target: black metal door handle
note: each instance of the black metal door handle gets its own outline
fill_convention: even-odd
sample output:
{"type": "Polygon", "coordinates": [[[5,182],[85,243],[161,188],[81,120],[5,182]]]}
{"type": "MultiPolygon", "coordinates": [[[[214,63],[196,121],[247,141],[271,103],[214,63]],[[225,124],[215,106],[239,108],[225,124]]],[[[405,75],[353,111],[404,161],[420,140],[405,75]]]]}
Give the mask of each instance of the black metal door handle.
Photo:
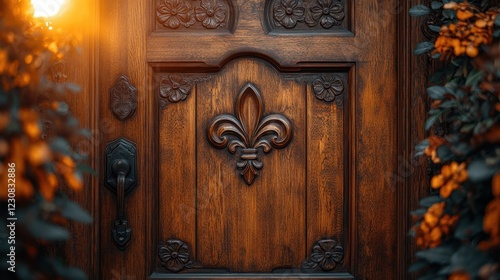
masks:
{"type": "Polygon", "coordinates": [[[137,186],[136,149],[136,147],[134,143],[123,138],[120,138],[108,144],[106,150],[106,175],[105,186],[117,197],[117,218],[114,223],[114,226],[112,230],[112,237],[115,244],[120,250],[126,249],[131,238],[132,231],[125,215],[125,199],[137,186]]]}

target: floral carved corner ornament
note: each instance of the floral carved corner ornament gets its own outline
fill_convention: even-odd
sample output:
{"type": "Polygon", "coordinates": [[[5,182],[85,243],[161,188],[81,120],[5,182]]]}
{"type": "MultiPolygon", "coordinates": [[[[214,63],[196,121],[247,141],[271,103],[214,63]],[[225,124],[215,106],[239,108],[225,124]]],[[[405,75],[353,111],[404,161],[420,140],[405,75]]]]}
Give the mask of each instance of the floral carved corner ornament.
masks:
{"type": "Polygon", "coordinates": [[[205,0],[197,1],[194,6],[190,3],[195,3],[194,1],[178,0],[162,0],[157,8],[157,20],[165,27],[171,29],[178,29],[181,25],[187,28],[194,25],[198,22],[207,29],[215,29],[221,26],[224,26],[226,22],[228,11],[227,5],[222,0],[205,0]]]}
{"type": "Polygon", "coordinates": [[[115,84],[109,89],[111,102],[110,106],[112,111],[116,117],[122,121],[127,119],[131,117],[135,112],[137,107],[137,90],[130,82],[128,77],[124,75],[121,75],[116,78],[115,84]]]}
{"type": "Polygon", "coordinates": [[[316,0],[312,1],[292,0],[275,0],[273,11],[273,15],[275,24],[290,29],[294,28],[300,22],[305,22],[310,27],[314,27],[319,24],[322,28],[327,29],[331,28],[333,26],[340,26],[345,16],[344,7],[338,0],[316,0]]]}
{"type": "Polygon", "coordinates": [[[176,75],[169,75],[160,79],[160,97],[164,98],[173,103],[185,100],[191,92],[191,82],[183,77],[176,75]]]}
{"type": "Polygon", "coordinates": [[[236,117],[232,115],[225,114],[217,116],[210,121],[208,128],[208,140],[213,147],[220,149],[227,147],[230,153],[236,153],[238,147],[241,149],[240,160],[236,165],[245,181],[248,185],[252,184],[259,170],[263,167],[263,163],[259,160],[259,148],[265,153],[269,153],[273,147],[277,149],[285,148],[290,143],[292,136],[292,126],[289,120],[284,116],[280,114],[271,114],[265,117],[262,115],[263,107],[263,101],[258,89],[251,84],[246,84],[240,93],[236,103],[235,113],[236,117]]]}
{"type": "Polygon", "coordinates": [[[190,252],[189,248],[187,244],[180,240],[174,239],[169,239],[163,244],[159,246],[158,252],[158,256],[160,260],[162,265],[168,270],[174,272],[179,272],[185,269],[196,268],[202,267],[196,262],[191,259],[190,252]]]}
{"type": "Polygon", "coordinates": [[[313,81],[313,90],[315,95],[317,99],[322,100],[326,102],[331,102],[333,101],[344,92],[344,81],[340,76],[334,75],[332,76],[323,76],[318,78],[313,81]]]}
{"type": "Polygon", "coordinates": [[[317,242],[313,247],[311,256],[302,264],[302,269],[315,269],[319,268],[324,271],[330,271],[335,269],[338,264],[340,264],[344,256],[344,250],[341,246],[337,245],[337,241],[332,239],[325,239],[317,242]]]}

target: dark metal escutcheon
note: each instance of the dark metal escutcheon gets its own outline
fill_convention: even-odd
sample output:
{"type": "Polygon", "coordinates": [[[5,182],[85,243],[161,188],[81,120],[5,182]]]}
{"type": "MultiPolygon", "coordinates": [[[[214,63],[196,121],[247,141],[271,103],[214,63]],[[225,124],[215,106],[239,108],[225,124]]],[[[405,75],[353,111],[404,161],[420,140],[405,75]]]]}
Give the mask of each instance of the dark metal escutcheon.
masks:
{"type": "MultiPolygon", "coordinates": [[[[126,173],[125,184],[125,198],[136,189],[138,185],[137,174],[137,166],[136,155],[137,151],[136,144],[124,138],[118,138],[108,144],[105,151],[106,155],[105,171],[106,175],[104,184],[115,196],[117,193],[117,174],[114,169],[113,166],[117,160],[124,160],[128,162],[130,170],[126,173]]],[[[115,165],[116,171],[121,167],[115,165]]]]}
{"type": "Polygon", "coordinates": [[[117,220],[115,220],[113,229],[112,230],[112,236],[116,245],[120,250],[124,250],[128,245],[131,238],[132,231],[125,217],[125,208],[124,204],[125,198],[136,189],[138,185],[137,178],[136,145],[132,142],[124,138],[120,138],[108,144],[106,150],[106,161],[105,165],[106,169],[106,175],[105,186],[117,197],[117,220]]]}

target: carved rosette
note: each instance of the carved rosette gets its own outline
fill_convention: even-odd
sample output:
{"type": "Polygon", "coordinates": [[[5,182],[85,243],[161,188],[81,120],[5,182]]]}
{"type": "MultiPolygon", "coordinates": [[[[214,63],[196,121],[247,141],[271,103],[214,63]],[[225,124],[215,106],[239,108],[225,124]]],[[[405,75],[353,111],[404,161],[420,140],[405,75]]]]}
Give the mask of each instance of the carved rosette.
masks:
{"type": "MultiPolygon", "coordinates": [[[[191,92],[191,81],[187,79],[177,75],[169,75],[160,79],[160,97],[166,99],[171,102],[174,103],[185,100],[191,92]]],[[[163,108],[166,104],[166,102],[159,102],[163,108]]]]}
{"type": "Polygon", "coordinates": [[[329,29],[333,27],[342,25],[345,15],[344,7],[341,1],[333,0],[281,0],[274,0],[272,6],[272,13],[275,26],[281,26],[287,29],[297,28],[299,23],[305,23],[306,26],[302,26],[301,28],[307,27],[312,28],[317,26],[323,29],[329,29]]]}
{"type": "Polygon", "coordinates": [[[190,252],[189,248],[187,244],[180,240],[174,239],[168,239],[165,243],[160,245],[158,249],[158,255],[162,265],[168,270],[174,272],[179,272],[183,270],[193,268],[198,268],[202,266],[191,259],[190,252]]]}
{"type": "Polygon", "coordinates": [[[323,76],[318,78],[314,80],[312,84],[314,93],[317,99],[322,100],[326,102],[333,102],[339,96],[344,92],[344,83],[342,77],[335,75],[330,76],[323,76]]]}
{"type": "Polygon", "coordinates": [[[129,118],[133,115],[136,110],[137,106],[137,90],[130,82],[127,76],[121,75],[116,78],[115,84],[110,88],[109,92],[111,101],[110,106],[112,111],[117,118],[123,121],[129,118]]]}
{"type": "Polygon", "coordinates": [[[176,0],[161,0],[156,10],[157,16],[157,21],[164,27],[168,29],[177,29],[181,26],[186,28],[200,26],[206,29],[214,29],[225,26],[228,18],[228,7],[224,0],[202,0],[198,1],[176,0]]]}
{"type": "Polygon", "coordinates": [[[344,256],[344,249],[338,245],[336,240],[330,239],[325,239],[319,241],[313,246],[312,253],[308,259],[302,264],[302,269],[320,269],[323,271],[331,271],[335,269],[338,264],[340,264],[344,256]]]}
{"type": "Polygon", "coordinates": [[[289,120],[284,116],[280,114],[273,114],[263,117],[262,113],[263,109],[263,100],[258,90],[251,84],[247,84],[240,93],[236,103],[235,116],[226,114],[217,116],[210,121],[207,132],[209,141],[212,146],[216,148],[221,149],[228,147],[229,152],[234,154],[240,147],[240,160],[236,165],[245,181],[248,185],[252,184],[259,170],[263,167],[263,163],[259,160],[259,149],[265,153],[269,153],[273,147],[279,149],[284,148],[290,143],[292,136],[292,126],[289,120]]]}

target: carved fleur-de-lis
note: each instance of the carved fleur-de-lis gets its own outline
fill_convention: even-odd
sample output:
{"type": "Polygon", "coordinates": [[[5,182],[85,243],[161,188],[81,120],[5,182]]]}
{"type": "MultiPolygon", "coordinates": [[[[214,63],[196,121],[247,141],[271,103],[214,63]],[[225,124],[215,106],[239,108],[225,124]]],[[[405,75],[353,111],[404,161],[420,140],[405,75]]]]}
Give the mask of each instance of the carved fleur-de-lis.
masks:
{"type": "Polygon", "coordinates": [[[289,120],[285,116],[278,114],[272,114],[264,117],[262,116],[263,106],[262,98],[258,90],[251,84],[247,84],[242,90],[237,100],[235,111],[236,116],[225,114],[217,116],[211,120],[208,129],[208,138],[212,146],[216,148],[221,149],[228,147],[229,152],[234,153],[241,147],[240,161],[236,162],[241,174],[248,185],[252,184],[258,172],[256,171],[263,167],[263,163],[259,160],[259,147],[266,153],[270,152],[273,147],[279,149],[286,147],[289,143],[292,137],[292,126],[289,120]]]}

